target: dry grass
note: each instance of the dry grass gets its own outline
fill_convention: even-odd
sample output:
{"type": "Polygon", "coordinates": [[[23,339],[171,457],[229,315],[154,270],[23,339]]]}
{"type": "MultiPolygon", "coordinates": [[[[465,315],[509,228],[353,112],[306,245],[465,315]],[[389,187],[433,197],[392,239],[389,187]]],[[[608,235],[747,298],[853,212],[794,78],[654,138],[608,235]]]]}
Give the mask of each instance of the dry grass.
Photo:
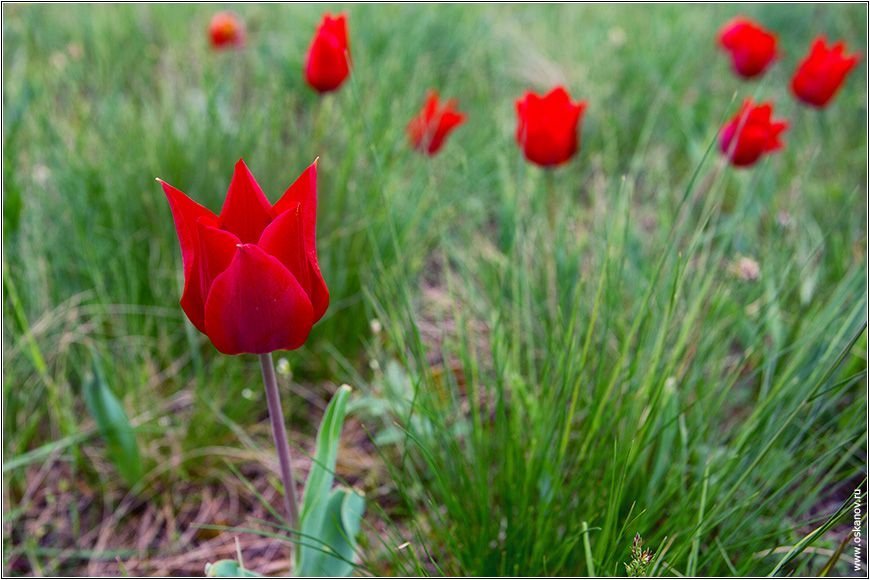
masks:
{"type": "MultiPolygon", "coordinates": [[[[15,546],[6,572],[17,575],[41,575],[49,569],[72,575],[202,575],[204,563],[237,556],[239,549],[246,566],[265,574],[284,574],[289,568],[289,543],[249,532],[255,530],[274,535],[282,503],[278,482],[278,463],[264,442],[263,450],[223,447],[208,448],[172,457],[148,475],[145,488],[135,495],[110,484],[116,480],[99,447],[86,446],[81,449],[105,485],[91,485],[75,471],[70,457],[58,457],[26,469],[24,493],[12,503],[22,507],[16,519],[4,523],[4,534],[15,546]],[[233,465],[245,480],[239,479],[217,465],[208,467],[192,484],[179,475],[186,461],[205,455],[233,465]]],[[[365,487],[370,478],[362,479],[359,474],[376,474],[381,471],[372,445],[361,423],[350,421],[346,426],[337,468],[338,476],[351,485],[365,487]]],[[[306,477],[311,464],[309,457],[298,452],[293,462],[300,478],[306,477]]],[[[290,436],[308,452],[313,449],[313,438],[304,441],[298,432],[290,436]]],[[[265,423],[256,433],[268,436],[265,423]]],[[[385,493],[376,489],[369,493],[385,493]]]]}

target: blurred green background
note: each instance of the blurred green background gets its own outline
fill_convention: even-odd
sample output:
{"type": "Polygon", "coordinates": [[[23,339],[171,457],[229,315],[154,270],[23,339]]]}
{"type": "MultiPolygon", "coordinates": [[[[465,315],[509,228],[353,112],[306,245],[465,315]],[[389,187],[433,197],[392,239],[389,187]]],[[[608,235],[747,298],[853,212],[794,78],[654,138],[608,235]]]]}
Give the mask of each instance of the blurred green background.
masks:
{"type": "MultiPolygon", "coordinates": [[[[361,566],[374,574],[621,574],[636,531],[660,554],[657,573],[766,573],[861,483],[865,447],[866,301],[866,64],[863,58],[828,110],[803,109],[788,93],[789,77],[815,35],[824,34],[860,51],[866,46],[866,5],[642,6],[180,5],[4,5],[3,9],[3,377],[4,571],[16,574],[194,572],[233,536],[201,525],[239,526],[275,492],[263,394],[254,357],[222,357],[185,319],[177,304],[182,285],[180,254],[167,205],[154,177],[162,178],[214,210],[219,209],[236,160],[243,157],[272,201],[319,155],[319,254],[333,304],[304,349],[288,354],[282,387],[295,444],[307,450],[328,395],[343,381],[355,386],[357,412],[339,474],[368,493],[371,501],[361,566]],[[588,104],[578,159],[551,174],[525,165],[513,141],[515,100],[527,89],[544,92],[559,83],[588,104]],[[721,124],[747,96],[774,102],[776,116],[790,120],[785,149],[747,171],[729,171],[710,147],[721,124]],[[135,429],[146,481],[131,492],[106,454],[82,396],[95,353],[135,429]],[[353,72],[339,92],[321,97],[304,85],[304,54],[323,11],[348,11],[353,72]],[[720,25],[743,12],[779,34],[783,55],[760,82],[736,79],[714,40],[720,25]],[[424,158],[408,148],[404,130],[432,87],[469,115],[436,158],[424,158]],[[205,32],[214,11],[234,9],[246,24],[248,40],[243,50],[213,52],[205,32]],[[731,267],[742,256],[758,261],[761,281],[740,280],[731,267]],[[545,207],[553,197],[560,208],[557,227],[547,223],[545,207]]],[[[814,573],[839,559],[842,517],[809,545],[818,550],[789,563],[792,573],[814,573]]],[[[282,557],[255,543],[252,569],[282,557]]]]}

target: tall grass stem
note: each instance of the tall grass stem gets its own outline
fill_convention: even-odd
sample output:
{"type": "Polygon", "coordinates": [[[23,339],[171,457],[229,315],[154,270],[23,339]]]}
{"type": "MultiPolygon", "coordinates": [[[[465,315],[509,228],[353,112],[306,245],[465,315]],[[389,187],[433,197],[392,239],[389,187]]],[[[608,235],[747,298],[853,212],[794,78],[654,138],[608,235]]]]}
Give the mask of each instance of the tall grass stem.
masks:
{"type": "Polygon", "coordinates": [[[557,215],[558,207],[554,170],[546,170],[545,174],[547,213],[548,225],[550,232],[549,243],[550,241],[550,252],[547,270],[548,306],[551,319],[555,321],[558,314],[557,248],[558,244],[557,239],[558,235],[557,228],[557,215]]]}

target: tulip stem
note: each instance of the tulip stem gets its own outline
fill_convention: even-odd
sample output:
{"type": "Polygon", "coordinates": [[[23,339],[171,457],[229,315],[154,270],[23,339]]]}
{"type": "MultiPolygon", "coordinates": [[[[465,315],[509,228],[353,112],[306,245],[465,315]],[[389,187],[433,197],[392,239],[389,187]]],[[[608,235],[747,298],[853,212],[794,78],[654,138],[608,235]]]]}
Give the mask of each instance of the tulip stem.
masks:
{"type": "Polygon", "coordinates": [[[288,522],[291,529],[296,530],[299,519],[299,504],[296,496],[295,479],[291,461],[291,457],[274,367],[271,353],[259,355],[261,367],[267,398],[268,407],[275,444],[279,460],[281,475],[284,487],[285,508],[288,516],[288,522]]]}

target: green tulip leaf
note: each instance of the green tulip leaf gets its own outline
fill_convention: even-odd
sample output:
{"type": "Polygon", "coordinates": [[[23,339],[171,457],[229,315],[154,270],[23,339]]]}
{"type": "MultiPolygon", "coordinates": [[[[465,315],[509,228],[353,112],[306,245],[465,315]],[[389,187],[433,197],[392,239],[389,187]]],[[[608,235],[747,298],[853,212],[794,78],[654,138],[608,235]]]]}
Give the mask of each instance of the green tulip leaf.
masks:
{"type": "Polygon", "coordinates": [[[341,432],[346,413],[350,387],[342,386],[327,407],[317,436],[315,454],[304,492],[302,512],[300,520],[301,541],[297,548],[296,576],[348,576],[353,570],[353,559],[356,546],[355,539],[360,530],[365,504],[363,496],[353,490],[340,487],[333,490],[334,473],[341,432]]]}
{"type": "Polygon", "coordinates": [[[84,398],[87,409],[94,420],[100,434],[106,445],[107,454],[123,479],[131,487],[138,483],[143,474],[143,468],[134,431],[120,402],[108,385],[98,357],[94,354],[91,374],[86,378],[84,386],[84,398]]]}
{"type": "Polygon", "coordinates": [[[246,569],[237,561],[228,559],[224,559],[213,563],[207,563],[205,567],[205,573],[207,577],[262,577],[257,573],[246,569]]]}
{"type": "Polygon", "coordinates": [[[317,546],[309,550],[296,572],[300,576],[346,577],[351,575],[354,567],[353,563],[356,547],[355,539],[359,532],[365,508],[365,498],[355,490],[339,487],[332,491],[324,510],[322,525],[316,540],[317,546]]]}

